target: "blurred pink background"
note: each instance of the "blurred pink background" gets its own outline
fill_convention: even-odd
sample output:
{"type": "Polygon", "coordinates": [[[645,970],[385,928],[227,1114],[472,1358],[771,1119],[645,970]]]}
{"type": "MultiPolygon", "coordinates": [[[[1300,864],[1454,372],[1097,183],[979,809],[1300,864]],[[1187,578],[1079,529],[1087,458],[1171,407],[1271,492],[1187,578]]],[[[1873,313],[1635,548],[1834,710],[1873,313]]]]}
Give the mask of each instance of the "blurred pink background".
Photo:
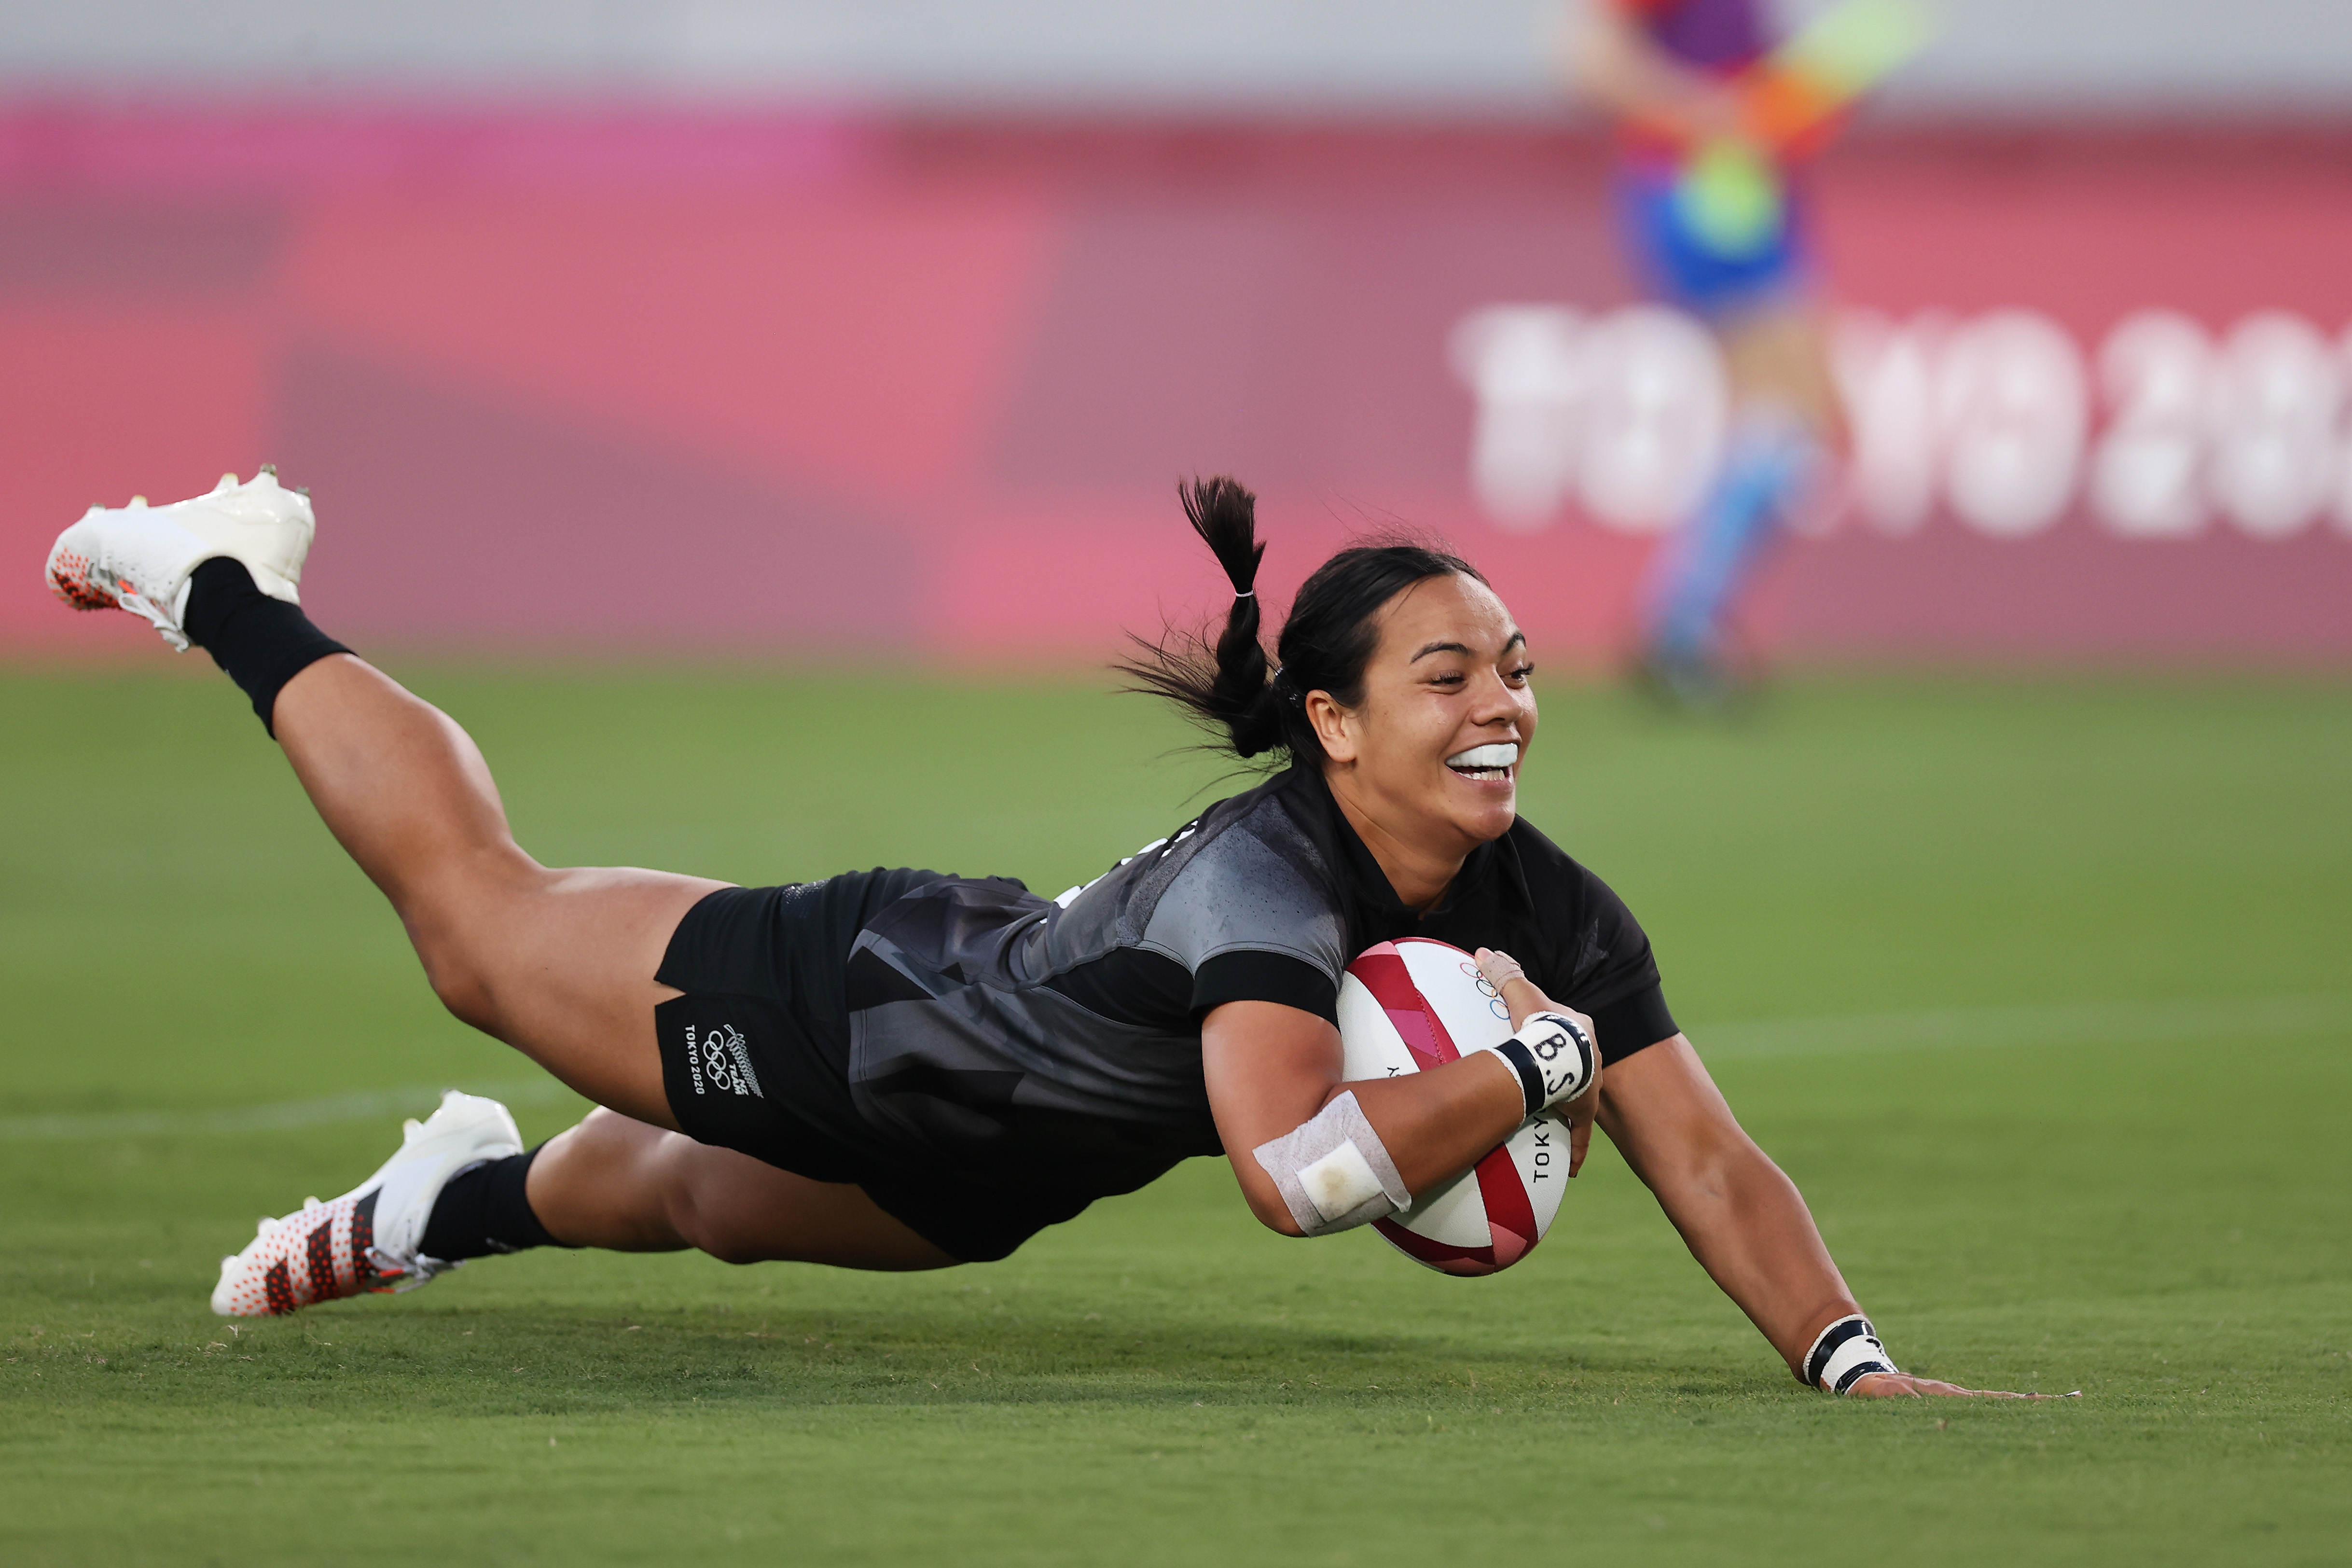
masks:
{"type": "MultiPolygon", "coordinates": [[[[1177,476],[1229,470],[1260,490],[1275,585],[1290,584],[1348,532],[1399,523],[1448,538],[1482,563],[1549,650],[1610,658],[1651,536],[1595,519],[1570,495],[1550,516],[1492,518],[1469,472],[1479,405],[1447,346],[1465,316],[1496,303],[1558,303],[1591,316],[1633,298],[1605,224],[1604,163],[1595,137],[1563,126],[715,111],[144,110],[20,100],[0,117],[0,453],[13,479],[0,515],[0,650],[99,656],[152,639],[127,616],[76,616],[47,598],[37,566],[52,535],[90,503],[178,498],[268,459],[315,492],[322,522],[305,600],[327,628],[358,644],[1007,658],[1099,657],[1126,629],[1222,603],[1171,493],[1177,476]]],[[[1835,151],[1818,173],[1816,213],[1840,307],[1948,323],[2019,309],[2055,325],[2081,355],[2085,431],[2077,475],[2053,519],[2003,538],[1937,500],[1908,533],[1856,516],[1783,553],[1759,616],[1775,647],[1808,656],[2321,660],[2352,655],[2352,528],[2342,479],[2297,521],[2250,530],[2215,502],[2186,537],[2129,537],[2095,513],[2089,471],[2123,405],[2097,354],[2117,322],[2152,307],[2184,313],[2219,342],[2250,313],[2286,312],[2331,346],[2352,316],[2352,132],[2001,128],[1884,130],[1835,151]]],[[[2342,354],[2323,417],[2345,451],[2342,354]]]]}

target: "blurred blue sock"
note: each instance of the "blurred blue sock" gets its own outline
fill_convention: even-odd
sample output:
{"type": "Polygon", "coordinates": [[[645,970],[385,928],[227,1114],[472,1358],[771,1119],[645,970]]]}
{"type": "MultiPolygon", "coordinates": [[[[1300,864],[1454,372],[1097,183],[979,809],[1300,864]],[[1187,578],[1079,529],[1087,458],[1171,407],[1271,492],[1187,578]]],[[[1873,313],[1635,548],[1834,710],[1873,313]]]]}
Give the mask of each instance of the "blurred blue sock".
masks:
{"type": "Polygon", "coordinates": [[[1717,650],[1725,616],[1740,588],[1779,531],[1788,505],[1811,480],[1823,456],[1817,439],[1795,421],[1783,417],[1753,417],[1736,426],[1717,478],[1690,519],[1664,542],[1653,559],[1643,591],[1645,643],[1651,657],[1675,663],[1706,659],[1717,650]]]}

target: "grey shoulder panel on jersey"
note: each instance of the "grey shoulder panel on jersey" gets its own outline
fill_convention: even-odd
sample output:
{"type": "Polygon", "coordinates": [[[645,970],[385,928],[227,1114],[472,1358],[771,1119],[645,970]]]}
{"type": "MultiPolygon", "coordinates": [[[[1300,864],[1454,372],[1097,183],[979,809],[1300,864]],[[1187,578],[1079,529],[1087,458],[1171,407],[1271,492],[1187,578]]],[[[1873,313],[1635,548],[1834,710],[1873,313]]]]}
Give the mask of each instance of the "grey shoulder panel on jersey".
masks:
{"type": "Polygon", "coordinates": [[[1140,934],[1140,945],[1165,954],[1194,971],[1211,958],[1234,951],[1266,951],[1295,957],[1324,972],[1337,985],[1346,965],[1344,921],[1325,879],[1317,877],[1319,858],[1277,801],[1269,799],[1195,849],[1157,898],[1140,934]]]}

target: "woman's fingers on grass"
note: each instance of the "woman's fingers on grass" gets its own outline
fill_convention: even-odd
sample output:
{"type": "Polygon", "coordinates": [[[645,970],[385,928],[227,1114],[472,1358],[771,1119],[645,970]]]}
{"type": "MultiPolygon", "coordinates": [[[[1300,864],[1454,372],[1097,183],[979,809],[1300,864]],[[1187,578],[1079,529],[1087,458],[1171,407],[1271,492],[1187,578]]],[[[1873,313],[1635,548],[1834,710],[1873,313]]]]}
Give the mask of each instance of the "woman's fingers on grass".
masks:
{"type": "Polygon", "coordinates": [[[1997,1399],[2043,1399],[2067,1396],[2003,1391],[1973,1389],[1937,1380],[1899,1373],[1873,1373],[1858,1381],[1850,1393],[1853,1396],[1872,1398],[1935,1397],[1997,1399]]]}
{"type": "Polygon", "coordinates": [[[1858,1380],[1847,1392],[1849,1397],[1875,1398],[1917,1397],[1920,1391],[1914,1385],[1916,1381],[1902,1374],[1887,1373],[1871,1373],[1858,1380]]]}

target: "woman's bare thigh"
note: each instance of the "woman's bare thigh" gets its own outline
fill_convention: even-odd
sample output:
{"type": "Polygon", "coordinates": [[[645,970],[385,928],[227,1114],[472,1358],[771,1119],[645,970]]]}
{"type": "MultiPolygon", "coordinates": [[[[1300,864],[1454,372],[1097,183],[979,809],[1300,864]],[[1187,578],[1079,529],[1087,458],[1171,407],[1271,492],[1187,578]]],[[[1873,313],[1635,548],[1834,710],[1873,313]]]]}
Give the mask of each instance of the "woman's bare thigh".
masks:
{"type": "MultiPolygon", "coordinates": [[[[657,1005],[681,993],[654,980],[679,921],[702,899],[729,883],[637,868],[592,868],[533,869],[509,883],[433,917],[463,926],[446,943],[464,951],[470,994],[457,1009],[467,1020],[518,1049],[586,1098],[658,1128],[676,1129],[665,1089],[653,1011],[657,1005]]],[[[421,952],[442,944],[413,931],[421,952]]]]}
{"type": "Polygon", "coordinates": [[[664,1089],[652,1009],[675,993],[653,980],[676,926],[694,903],[726,883],[636,868],[546,868],[517,846],[486,760],[462,727],[370,665],[346,654],[315,661],[286,685],[276,701],[276,734],[323,821],[398,911],[436,991],[455,1015],[520,1049],[582,1094],[656,1125],[673,1125],[664,1089]]]}
{"type": "Polygon", "coordinates": [[[517,846],[485,758],[459,725],[360,659],[341,654],[312,663],[278,695],[276,732],[324,822],[397,910],[437,994],[457,1016],[520,1050],[572,1089],[606,1108],[552,1142],[530,1168],[529,1198],[554,1236],[575,1244],[641,1249],[695,1247],[732,1260],[786,1258],[874,1268],[938,1268],[957,1261],[883,1211],[858,1187],[814,1182],[680,1136],[666,1097],[654,1008],[679,993],[655,979],[678,923],[700,900],[728,883],[630,868],[547,868],[517,846]]]}

